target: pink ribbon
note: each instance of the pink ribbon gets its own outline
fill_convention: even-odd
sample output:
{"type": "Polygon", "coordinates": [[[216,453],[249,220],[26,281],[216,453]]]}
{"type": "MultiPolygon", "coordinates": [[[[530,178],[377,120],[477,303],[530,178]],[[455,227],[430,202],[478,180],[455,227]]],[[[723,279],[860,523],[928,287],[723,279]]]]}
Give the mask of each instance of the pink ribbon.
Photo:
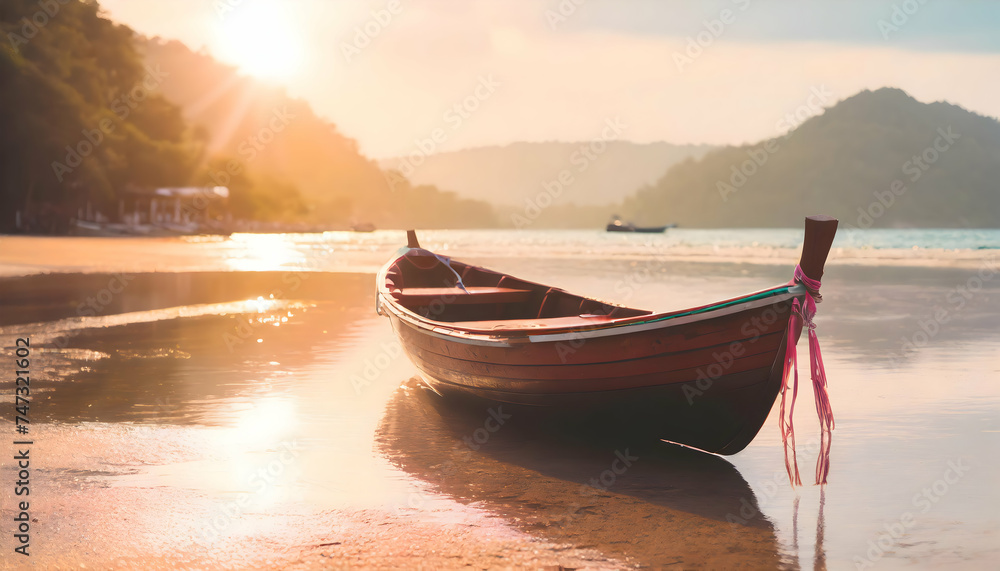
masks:
{"type": "Polygon", "coordinates": [[[792,485],[802,485],[795,452],[795,440],[793,424],[794,409],[798,386],[797,357],[796,343],[803,327],[807,328],[808,334],[811,370],[816,408],[821,426],[821,446],[816,465],[816,484],[826,484],[830,465],[830,449],[834,420],[828,392],[828,385],[818,339],[813,320],[816,313],[816,305],[822,298],[819,292],[821,282],[810,278],[804,274],[800,266],[796,266],[793,282],[802,284],[806,289],[804,300],[794,299],[789,323],[782,383],[779,425],[784,447],[786,469],[792,485]],[[786,416],[786,399],[790,379],[792,379],[790,404],[786,416]]]}

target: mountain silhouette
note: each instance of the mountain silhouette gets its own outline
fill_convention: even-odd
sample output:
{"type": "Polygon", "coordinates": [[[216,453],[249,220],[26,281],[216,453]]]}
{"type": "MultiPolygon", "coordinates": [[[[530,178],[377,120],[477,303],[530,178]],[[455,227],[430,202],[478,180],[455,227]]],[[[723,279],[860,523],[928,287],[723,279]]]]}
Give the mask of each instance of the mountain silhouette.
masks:
{"type": "Polygon", "coordinates": [[[696,160],[687,160],[670,168],[662,178],[626,199],[621,212],[636,220],[669,217],[686,226],[723,227],[796,227],[804,214],[823,212],[840,218],[845,225],[863,228],[940,227],[946,228],[999,227],[1000,219],[1000,123],[995,118],[983,116],[945,102],[921,103],[900,89],[886,88],[862,91],[807,120],[786,135],[749,145],[719,148],[696,160]]]}

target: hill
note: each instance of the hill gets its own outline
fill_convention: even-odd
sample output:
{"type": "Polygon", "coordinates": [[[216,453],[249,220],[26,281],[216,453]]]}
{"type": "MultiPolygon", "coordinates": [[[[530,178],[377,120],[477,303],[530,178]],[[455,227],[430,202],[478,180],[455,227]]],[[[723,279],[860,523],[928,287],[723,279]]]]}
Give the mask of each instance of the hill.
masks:
{"type": "Polygon", "coordinates": [[[1000,122],[945,102],[921,103],[899,89],[885,88],[874,91],[863,91],[827,109],[823,114],[809,119],[786,136],[745,146],[719,148],[696,160],[688,160],[673,166],[662,178],[628,198],[621,207],[624,214],[638,220],[669,217],[686,226],[731,227],[798,227],[803,214],[823,212],[840,218],[844,224],[859,227],[1000,227],[1000,122]]]}
{"type": "Polygon", "coordinates": [[[116,211],[117,196],[129,185],[185,185],[198,169],[199,139],[189,130],[176,107],[152,90],[165,79],[155,70],[145,69],[131,42],[133,31],[101,17],[95,3],[74,2],[58,4],[59,14],[40,27],[30,18],[47,15],[30,0],[4,0],[0,13],[0,34],[5,39],[0,48],[0,137],[0,232],[30,226],[32,231],[62,233],[69,230],[71,217],[86,204],[104,205],[106,212],[116,211]]]}
{"type": "Polygon", "coordinates": [[[543,183],[557,180],[561,171],[568,170],[573,177],[573,183],[555,200],[556,204],[587,206],[604,206],[619,202],[639,188],[657,181],[671,165],[692,157],[701,157],[713,147],[702,145],[676,145],[662,142],[643,144],[617,140],[589,142],[521,142],[500,146],[488,146],[428,155],[420,165],[414,165],[405,157],[384,159],[379,162],[385,168],[394,168],[407,175],[416,184],[430,184],[456,191],[460,196],[520,207],[543,191],[543,183]]]}
{"type": "Polygon", "coordinates": [[[486,227],[495,225],[496,215],[490,205],[383,173],[375,163],[360,154],[354,141],[340,133],[332,122],[316,115],[307,103],[290,97],[282,89],[242,76],[204,53],[195,53],[179,42],[145,38],[105,17],[97,1],[58,3],[58,17],[48,17],[33,0],[4,0],[0,16],[0,122],[0,231],[67,233],[79,211],[94,212],[95,220],[122,220],[125,205],[136,193],[166,186],[229,186],[229,211],[236,219],[300,223],[331,228],[370,222],[380,227],[486,227]]]}
{"type": "Polygon", "coordinates": [[[283,88],[240,75],[236,70],[203,53],[194,52],[178,41],[138,38],[139,46],[148,65],[160,66],[169,77],[159,88],[167,99],[180,106],[186,119],[206,133],[208,153],[212,158],[206,183],[232,185],[255,184],[270,192],[261,197],[264,207],[275,208],[300,193],[302,206],[295,214],[326,223],[373,222],[380,227],[493,227],[495,215],[487,203],[464,199],[426,184],[413,185],[397,176],[387,177],[375,162],[360,154],[357,143],[338,131],[333,123],[315,114],[307,102],[288,96],[283,88]]]}

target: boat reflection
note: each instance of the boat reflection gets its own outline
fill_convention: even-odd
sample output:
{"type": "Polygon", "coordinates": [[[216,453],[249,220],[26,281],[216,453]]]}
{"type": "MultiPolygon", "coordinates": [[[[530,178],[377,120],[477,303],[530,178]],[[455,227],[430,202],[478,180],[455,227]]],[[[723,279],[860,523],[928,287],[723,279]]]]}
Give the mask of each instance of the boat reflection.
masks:
{"type": "Polygon", "coordinates": [[[753,492],[734,466],[720,457],[669,444],[631,442],[620,436],[560,432],[483,401],[445,401],[414,378],[404,383],[390,399],[376,437],[378,448],[399,468],[463,503],[478,505],[513,522],[524,531],[557,542],[596,549],[627,561],[652,566],[674,565],[772,567],[785,565],[772,523],[762,515],[753,492]]]}

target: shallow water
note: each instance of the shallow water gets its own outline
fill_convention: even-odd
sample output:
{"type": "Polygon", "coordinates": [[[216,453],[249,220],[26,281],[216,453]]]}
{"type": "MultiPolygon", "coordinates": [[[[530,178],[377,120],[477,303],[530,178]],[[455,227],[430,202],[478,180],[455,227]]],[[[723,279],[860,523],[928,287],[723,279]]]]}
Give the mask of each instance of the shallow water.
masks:
{"type": "MultiPolygon", "coordinates": [[[[482,428],[491,411],[447,406],[421,388],[385,320],[375,317],[372,269],[395,248],[391,232],[330,238],[274,236],[105,242],[18,238],[15,246],[59,253],[31,258],[32,272],[1,238],[0,255],[8,274],[99,269],[104,273],[37,275],[0,281],[0,343],[9,353],[16,336],[32,337],[32,428],[38,456],[38,553],[66,552],[63,562],[90,557],[87,539],[122,531],[111,561],[192,552],[191,565],[257,565],[286,560],[289,550],[345,541],[351,526],[428,524],[443,529],[483,528],[490,537],[529,538],[539,550],[561,557],[563,545],[594,552],[595,566],[657,565],[819,568],[868,567],[990,568],[1000,563],[1000,494],[994,488],[1000,462],[1000,288],[991,235],[922,238],[934,254],[907,264],[903,237],[840,250],[847,259],[860,259],[868,249],[883,252],[870,264],[830,263],[817,319],[836,420],[828,486],[789,487],[774,410],[755,442],[736,456],[722,458],[677,448],[536,432],[513,417],[483,443],[467,440],[482,428]],[[160,274],[130,274],[120,293],[101,295],[118,273],[137,266],[160,274]],[[79,506],[83,498],[101,498],[113,509],[114,517],[79,506]],[[617,452],[636,458],[624,473],[607,475],[617,452]],[[65,253],[82,244],[89,250],[85,259],[65,253]],[[139,256],[147,247],[165,256],[139,256]]],[[[470,233],[427,233],[425,245],[524,277],[638,307],[665,310],[709,302],[787,281],[797,233],[789,231],[714,231],[717,236],[689,247],[748,249],[761,259],[709,263],[690,250],[668,257],[647,237],[610,238],[592,233],[492,233],[492,245],[474,244],[470,233]],[[611,250],[600,263],[572,253],[611,250]],[[501,245],[504,238],[519,245],[514,256],[501,245]]],[[[810,481],[818,433],[808,385],[799,396],[796,427],[802,479],[810,481]]],[[[13,472],[3,453],[3,521],[8,521],[13,472]]],[[[11,421],[10,391],[3,391],[3,418],[11,421]]],[[[1,545],[9,553],[11,538],[5,527],[1,545]]]]}
{"type": "MultiPolygon", "coordinates": [[[[374,273],[397,248],[407,242],[402,231],[379,231],[364,233],[338,231],[313,234],[234,234],[230,236],[199,236],[168,238],[60,238],[0,236],[0,275],[20,275],[50,271],[67,272],[113,272],[128,269],[137,272],[279,271],[293,270],[374,273]]],[[[511,231],[507,230],[442,230],[420,231],[421,245],[441,254],[460,254],[464,259],[513,258],[577,259],[582,256],[595,261],[660,259],[678,261],[794,264],[798,258],[803,229],[679,229],[660,234],[635,234],[580,230],[511,231]]],[[[1000,230],[983,229],[975,230],[866,230],[845,228],[838,231],[829,264],[953,267],[976,269],[1000,250],[1000,230]]]]}

